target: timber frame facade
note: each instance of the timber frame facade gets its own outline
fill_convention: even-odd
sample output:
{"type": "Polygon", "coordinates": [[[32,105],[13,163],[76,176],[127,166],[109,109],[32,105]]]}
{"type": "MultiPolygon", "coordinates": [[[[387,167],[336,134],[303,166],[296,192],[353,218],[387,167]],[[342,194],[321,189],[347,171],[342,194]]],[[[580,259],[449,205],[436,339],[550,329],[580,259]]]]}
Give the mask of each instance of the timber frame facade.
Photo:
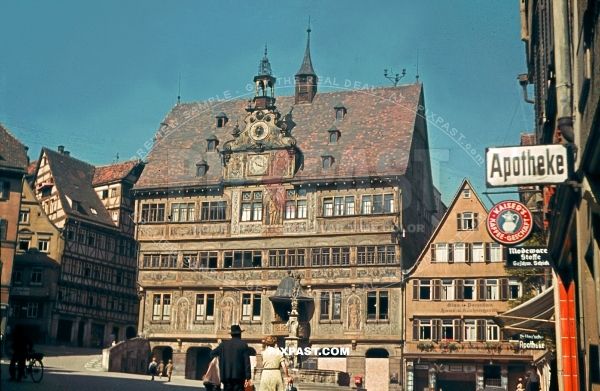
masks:
{"type": "Polygon", "coordinates": [[[132,234],[131,211],[133,203],[127,190],[133,186],[143,168],[143,164],[136,162],[117,163],[110,166],[95,167],[75,159],[61,146],[57,152],[43,147],[32,181],[36,196],[43,211],[61,232],[64,243],[60,260],[60,270],[57,281],[56,298],[50,317],[50,340],[57,343],[91,347],[107,347],[114,340],[136,337],[136,331],[139,302],[136,290],[136,256],[137,246],[132,234]]]}
{"type": "MultiPolygon", "coordinates": [[[[137,237],[140,247],[138,262],[141,299],[139,325],[142,335],[149,340],[155,357],[173,360],[175,366],[184,369],[187,378],[200,379],[210,361],[208,354],[223,338],[229,338],[230,325],[239,324],[245,331],[243,337],[257,353],[262,349],[262,341],[268,334],[277,336],[281,347],[290,332],[287,324],[290,305],[272,299],[280,282],[293,274],[312,299],[300,304],[300,347],[339,347],[349,349],[344,357],[304,357],[301,361],[304,368],[337,370],[362,379],[369,389],[398,389],[402,347],[401,294],[401,269],[412,264],[427,240],[434,206],[422,84],[373,89],[374,94],[357,91],[318,93],[308,45],[302,67],[296,78],[296,96],[274,97],[274,80],[266,54],[261,62],[259,74],[254,77],[255,96],[251,104],[243,100],[224,101],[199,111],[200,103],[177,104],[162,123],[146,162],[146,169],[135,186],[137,237]],[[230,118],[244,119],[236,126],[230,118]],[[284,115],[277,108],[292,108],[284,115]]],[[[251,362],[261,368],[260,354],[251,362]]]]}

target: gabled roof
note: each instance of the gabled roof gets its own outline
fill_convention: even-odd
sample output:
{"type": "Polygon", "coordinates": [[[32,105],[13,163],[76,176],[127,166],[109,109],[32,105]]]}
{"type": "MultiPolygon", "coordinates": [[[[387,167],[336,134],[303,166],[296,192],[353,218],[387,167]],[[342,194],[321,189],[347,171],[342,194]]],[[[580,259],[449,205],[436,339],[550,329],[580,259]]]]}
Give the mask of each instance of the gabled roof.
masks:
{"type": "Polygon", "coordinates": [[[141,163],[141,161],[137,160],[134,161],[131,160],[103,166],[99,166],[95,167],[92,184],[96,186],[103,184],[120,181],[128,176],[135,167],[141,163]]]}
{"type": "MultiPolygon", "coordinates": [[[[296,140],[303,159],[302,165],[295,175],[294,180],[322,179],[329,176],[339,178],[354,178],[364,176],[390,176],[403,175],[407,169],[419,105],[423,105],[422,84],[417,83],[406,85],[375,88],[367,90],[344,90],[316,94],[312,104],[294,105],[294,96],[277,97],[277,105],[283,113],[288,113],[292,125],[290,133],[296,140]],[[349,110],[343,121],[344,137],[334,144],[330,144],[328,135],[323,129],[329,129],[335,120],[335,105],[341,101],[349,110]],[[322,169],[321,158],[324,154],[335,157],[335,165],[329,170],[322,169]]],[[[247,116],[247,99],[220,101],[212,107],[198,103],[183,103],[175,105],[162,123],[174,125],[161,125],[157,133],[154,147],[147,156],[145,169],[134,188],[141,189],[161,188],[175,186],[214,185],[222,183],[222,160],[219,154],[205,152],[205,141],[213,134],[223,142],[230,140],[235,121],[229,121],[225,126],[218,128],[213,120],[220,111],[229,113],[230,118],[241,120],[247,116]],[[192,165],[204,158],[211,168],[204,177],[197,177],[192,165]]]]}
{"type": "Polygon", "coordinates": [[[97,224],[114,229],[118,229],[96,193],[93,188],[92,183],[94,176],[95,167],[89,164],[74,158],[57,152],[47,148],[42,148],[41,156],[46,154],[55,185],[59,195],[64,212],[68,217],[97,224]],[[97,212],[93,213],[92,208],[97,212]]]}
{"type": "Polygon", "coordinates": [[[431,245],[434,241],[450,215],[454,212],[454,207],[459,199],[462,192],[467,186],[469,188],[471,193],[481,205],[486,212],[489,211],[478,195],[469,180],[465,177],[454,196],[437,226],[419,255],[416,261],[406,273],[407,276],[411,274],[415,271],[422,260],[427,254],[431,245]]]}
{"type": "Polygon", "coordinates": [[[27,147],[14,136],[0,123],[0,170],[5,170],[25,173],[27,168],[27,147]]]}

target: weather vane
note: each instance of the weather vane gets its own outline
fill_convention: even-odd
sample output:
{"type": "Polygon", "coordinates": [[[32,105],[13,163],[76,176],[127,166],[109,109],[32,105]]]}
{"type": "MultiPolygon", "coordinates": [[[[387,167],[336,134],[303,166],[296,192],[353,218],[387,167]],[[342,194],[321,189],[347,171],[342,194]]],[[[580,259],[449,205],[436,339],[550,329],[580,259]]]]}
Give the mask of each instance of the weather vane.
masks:
{"type": "MultiPolygon", "coordinates": [[[[404,68],[402,71],[402,76],[396,73],[394,77],[388,76],[388,70],[386,69],[384,69],[384,77],[393,82],[396,87],[398,83],[406,74],[406,70],[404,68]]],[[[390,72],[393,73],[393,71],[394,70],[390,69],[390,72]]]]}

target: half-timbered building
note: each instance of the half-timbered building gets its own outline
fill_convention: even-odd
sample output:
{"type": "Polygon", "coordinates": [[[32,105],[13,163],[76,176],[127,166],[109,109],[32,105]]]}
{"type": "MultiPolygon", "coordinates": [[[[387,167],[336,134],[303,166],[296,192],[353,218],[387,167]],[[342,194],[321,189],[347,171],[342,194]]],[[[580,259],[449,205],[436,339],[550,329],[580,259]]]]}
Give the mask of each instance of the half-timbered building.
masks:
{"type": "MultiPolygon", "coordinates": [[[[135,186],[137,237],[140,244],[139,281],[142,297],[139,328],[151,344],[155,356],[171,359],[190,378],[200,379],[209,361],[208,353],[223,338],[227,338],[231,324],[240,324],[252,348],[260,353],[262,339],[269,334],[279,336],[282,348],[292,329],[298,331],[300,346],[317,348],[332,347],[348,348],[348,354],[341,357],[302,357],[302,367],[342,372],[360,380],[370,389],[386,390],[399,388],[401,344],[400,282],[402,265],[411,265],[427,240],[433,196],[423,92],[421,83],[369,89],[317,92],[318,77],[313,69],[308,44],[302,65],[295,78],[295,95],[275,97],[276,81],[266,54],[254,79],[252,98],[213,103],[177,103],[161,124],[152,150],[147,157],[145,171],[135,186]],[[299,328],[288,328],[290,297],[280,285],[291,286],[290,273],[299,278],[302,290],[311,298],[299,301],[299,328]]],[[[260,354],[252,363],[260,367],[260,354]]]]}
{"type": "Polygon", "coordinates": [[[138,299],[136,289],[136,253],[137,247],[132,234],[131,210],[132,204],[128,190],[133,186],[144,166],[139,162],[125,162],[103,167],[95,167],[72,157],[60,145],[57,152],[43,147],[32,181],[35,193],[43,210],[56,227],[61,230],[64,242],[57,285],[56,301],[51,315],[50,328],[50,337],[57,342],[82,346],[105,347],[112,341],[137,336],[138,299]]]}

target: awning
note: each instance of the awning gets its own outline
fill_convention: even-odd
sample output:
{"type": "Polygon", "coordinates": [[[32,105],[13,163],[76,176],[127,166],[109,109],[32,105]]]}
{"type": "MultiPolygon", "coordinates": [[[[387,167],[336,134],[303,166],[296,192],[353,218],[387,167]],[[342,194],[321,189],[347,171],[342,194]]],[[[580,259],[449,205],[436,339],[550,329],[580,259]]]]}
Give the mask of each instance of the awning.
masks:
{"type": "Polygon", "coordinates": [[[554,329],[554,287],[551,287],[539,295],[506,312],[498,314],[494,319],[495,323],[499,325],[503,330],[506,336],[513,336],[522,332],[534,332],[544,329],[554,329]]]}

